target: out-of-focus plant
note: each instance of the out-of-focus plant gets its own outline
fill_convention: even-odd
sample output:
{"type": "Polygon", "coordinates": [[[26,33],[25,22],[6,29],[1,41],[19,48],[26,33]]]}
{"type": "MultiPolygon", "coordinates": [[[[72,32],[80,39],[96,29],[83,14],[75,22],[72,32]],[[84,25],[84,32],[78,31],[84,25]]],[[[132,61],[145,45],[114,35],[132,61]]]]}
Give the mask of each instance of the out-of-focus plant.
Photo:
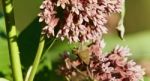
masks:
{"type": "Polygon", "coordinates": [[[130,54],[129,49],[125,47],[125,48],[117,46],[111,53],[105,54],[102,51],[105,45],[103,38],[103,34],[109,32],[106,26],[108,19],[111,14],[116,13],[121,14],[121,18],[116,28],[119,32],[119,35],[122,39],[125,31],[123,23],[125,11],[125,0],[44,0],[40,7],[41,11],[38,15],[40,17],[38,21],[42,23],[41,33],[38,45],[35,57],[33,63],[28,70],[24,78],[22,76],[22,70],[21,66],[18,46],[17,41],[16,27],[15,24],[12,0],[2,0],[6,26],[9,51],[11,65],[13,76],[13,81],[33,81],[38,68],[39,64],[41,60],[41,56],[49,49],[52,47],[56,40],[61,40],[64,42],[65,39],[67,39],[68,44],[77,46],[72,49],[72,53],[67,52],[63,57],[66,65],[60,66],[58,72],[65,76],[68,81],[81,81],[85,80],[92,81],[139,81],[143,79],[144,72],[142,68],[133,61],[128,61],[128,57],[130,54]],[[47,40],[51,42],[46,45],[47,40]]]}

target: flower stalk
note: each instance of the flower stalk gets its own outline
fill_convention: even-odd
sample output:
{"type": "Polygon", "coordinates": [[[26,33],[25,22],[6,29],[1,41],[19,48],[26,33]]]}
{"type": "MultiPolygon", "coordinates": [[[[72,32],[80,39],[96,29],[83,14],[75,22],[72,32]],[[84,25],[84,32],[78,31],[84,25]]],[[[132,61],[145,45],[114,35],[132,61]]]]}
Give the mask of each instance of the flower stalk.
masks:
{"type": "Polygon", "coordinates": [[[33,65],[31,70],[31,74],[30,72],[29,77],[27,81],[33,81],[35,75],[39,64],[40,62],[41,57],[43,52],[45,42],[45,38],[44,35],[41,35],[40,38],[39,46],[38,47],[35,59],[34,60],[33,65]]]}
{"type": "Polygon", "coordinates": [[[14,15],[13,7],[14,9],[13,4],[13,0],[2,0],[2,4],[4,13],[6,28],[7,36],[8,36],[7,40],[8,38],[8,43],[9,53],[12,70],[13,76],[13,81],[23,81],[21,66],[20,60],[19,51],[17,43],[17,38],[16,29],[14,15]]]}

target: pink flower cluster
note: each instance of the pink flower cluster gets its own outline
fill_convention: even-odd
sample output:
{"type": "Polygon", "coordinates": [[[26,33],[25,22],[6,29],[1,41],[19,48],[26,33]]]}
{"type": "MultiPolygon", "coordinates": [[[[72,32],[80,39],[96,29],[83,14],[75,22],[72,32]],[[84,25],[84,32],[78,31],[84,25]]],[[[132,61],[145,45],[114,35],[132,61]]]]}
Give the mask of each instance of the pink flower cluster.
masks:
{"type": "Polygon", "coordinates": [[[41,22],[43,21],[46,25],[43,29],[43,34],[46,34],[49,38],[51,35],[61,38],[63,41],[66,37],[70,42],[83,42],[90,40],[95,41],[96,39],[101,37],[103,33],[107,33],[107,29],[105,26],[107,22],[106,16],[107,16],[112,13],[121,11],[121,6],[124,1],[125,0],[44,0],[41,6],[40,7],[41,11],[39,14],[40,18],[39,21],[41,22]]]}
{"type": "MultiPolygon", "coordinates": [[[[92,81],[139,81],[143,80],[144,71],[141,67],[141,66],[136,64],[133,60],[128,60],[128,56],[130,56],[129,49],[127,47],[123,48],[125,47],[116,46],[116,47],[111,53],[107,54],[102,54],[102,48],[100,44],[101,43],[93,43],[93,44],[89,46],[90,53],[90,60],[89,64],[85,64],[80,57],[78,57],[74,60],[70,58],[70,57],[66,55],[64,59],[65,59],[65,65],[61,67],[60,68],[60,73],[64,75],[70,79],[80,74],[84,75],[85,79],[87,79],[87,77],[91,77],[89,78],[92,79],[92,81]]],[[[81,81],[83,80],[78,80],[81,81]]]]}

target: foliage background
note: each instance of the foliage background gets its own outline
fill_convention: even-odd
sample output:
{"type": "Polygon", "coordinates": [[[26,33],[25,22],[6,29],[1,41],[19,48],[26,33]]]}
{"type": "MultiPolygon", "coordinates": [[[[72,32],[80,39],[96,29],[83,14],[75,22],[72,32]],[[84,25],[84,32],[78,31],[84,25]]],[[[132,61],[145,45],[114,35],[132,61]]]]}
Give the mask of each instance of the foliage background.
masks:
{"type": "MultiPolygon", "coordinates": [[[[150,65],[149,61],[150,57],[150,0],[126,0],[126,7],[125,24],[126,30],[125,39],[124,41],[120,40],[116,33],[111,34],[109,35],[105,35],[106,48],[104,49],[105,53],[107,51],[111,51],[116,44],[120,44],[126,46],[127,44],[133,54],[134,55],[130,58],[134,58],[138,63],[142,64],[146,71],[145,81],[150,81],[150,71],[149,67],[150,65]]],[[[37,15],[39,12],[39,7],[42,1],[43,0],[14,0],[15,16],[17,29],[19,38],[18,39],[18,44],[19,46],[22,65],[23,71],[25,76],[26,72],[31,64],[33,62],[38,43],[40,32],[40,23],[38,23],[38,20],[37,15]]],[[[66,42],[64,42],[57,40],[53,46],[42,58],[43,58],[41,62],[38,70],[38,74],[36,76],[35,81],[62,81],[65,79],[56,73],[56,69],[57,69],[60,62],[60,54],[71,49],[74,45],[70,45],[66,42]]],[[[0,1],[0,77],[4,77],[10,80],[12,80],[11,78],[11,74],[9,58],[7,45],[5,29],[5,25],[3,15],[1,3],[0,1]]],[[[47,46],[52,42],[53,38],[49,39],[46,43],[46,47],[47,46]]]]}

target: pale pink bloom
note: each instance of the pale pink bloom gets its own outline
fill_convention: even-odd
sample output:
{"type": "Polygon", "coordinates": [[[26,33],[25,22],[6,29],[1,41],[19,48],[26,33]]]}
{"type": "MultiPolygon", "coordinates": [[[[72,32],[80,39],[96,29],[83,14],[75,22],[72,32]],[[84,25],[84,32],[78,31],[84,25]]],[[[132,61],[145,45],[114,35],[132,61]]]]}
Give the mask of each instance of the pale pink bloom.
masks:
{"type": "Polygon", "coordinates": [[[128,70],[126,71],[128,71],[127,75],[134,81],[143,80],[143,75],[145,74],[144,69],[142,69],[140,65],[136,65],[136,63],[132,60],[128,62],[127,65],[128,70]]]}
{"type": "Polygon", "coordinates": [[[123,81],[119,79],[117,79],[114,77],[113,77],[108,81],[123,81]]]}
{"type": "Polygon", "coordinates": [[[66,6],[66,4],[70,4],[69,0],[58,0],[57,2],[57,6],[61,6],[64,10],[66,6]]]}
{"type": "Polygon", "coordinates": [[[105,45],[104,40],[101,41],[98,39],[95,41],[96,42],[91,45],[90,45],[89,49],[90,48],[91,55],[92,53],[99,57],[101,57],[102,51],[101,49],[104,48],[105,45]]]}
{"type": "Polygon", "coordinates": [[[120,57],[121,56],[117,55],[117,53],[115,54],[109,54],[108,58],[111,60],[116,61],[118,59],[120,59],[120,57]]]}
{"type": "Polygon", "coordinates": [[[128,59],[126,58],[120,58],[115,61],[117,63],[115,64],[122,67],[126,65],[128,59]]]}
{"type": "Polygon", "coordinates": [[[91,3],[97,3],[98,0],[88,0],[90,4],[91,3]]]}
{"type": "Polygon", "coordinates": [[[123,48],[125,47],[120,47],[118,44],[114,50],[114,53],[118,53],[119,55],[123,57],[130,56],[132,54],[128,52],[130,51],[128,47],[123,48]]]}
{"type": "Polygon", "coordinates": [[[47,34],[48,37],[50,37],[51,33],[54,37],[54,28],[57,24],[59,20],[58,18],[52,17],[49,21],[48,25],[43,28],[43,30],[42,34],[47,34]]]}
{"type": "Polygon", "coordinates": [[[78,16],[81,10],[82,12],[84,9],[82,3],[81,4],[80,0],[71,0],[72,6],[72,7],[71,11],[76,13],[78,16]]]}
{"type": "Polygon", "coordinates": [[[67,26],[69,26],[70,27],[73,22],[73,14],[70,13],[66,21],[67,22],[67,26]]]}
{"type": "MultiPolygon", "coordinates": [[[[67,68],[62,70],[62,72],[67,71],[63,75],[67,76],[70,75],[69,72],[70,73],[74,72],[78,70],[82,72],[83,70],[86,73],[85,76],[95,80],[98,81],[139,81],[143,80],[144,71],[141,67],[141,66],[136,64],[133,60],[129,61],[128,60],[126,55],[121,56],[119,53],[121,53],[119,52],[124,50],[122,49],[128,49],[125,47],[126,48],[118,46],[110,53],[105,55],[99,52],[94,52],[91,54],[90,55],[90,60],[89,64],[85,64],[80,58],[81,57],[77,57],[75,60],[71,59],[69,61],[73,63],[71,64],[75,66],[71,68],[73,69],[69,69],[68,70],[66,65],[64,68],[67,68]],[[68,73],[68,74],[68,75],[65,74],[68,73]],[[94,54],[97,53],[99,54],[94,54]]],[[[93,48],[93,46],[100,44],[100,40],[99,43],[97,40],[97,43],[91,43],[93,44],[89,45],[89,48],[93,48]]],[[[98,49],[102,50],[103,49],[99,47],[101,46],[97,46],[93,49],[97,48],[96,49],[100,48],[98,49]]],[[[127,52],[122,52],[125,53],[129,53],[129,51],[127,52]]],[[[93,51],[92,49],[91,51],[93,51]]]]}
{"type": "Polygon", "coordinates": [[[40,5],[40,9],[49,8],[51,8],[53,4],[50,0],[44,0],[41,6],[40,5]]]}
{"type": "Polygon", "coordinates": [[[114,12],[119,12],[119,11],[121,8],[122,0],[44,0],[41,6],[40,7],[41,11],[39,15],[40,18],[39,19],[40,22],[44,22],[46,26],[43,29],[44,34],[47,34],[47,36],[51,36],[51,34],[52,34],[58,38],[61,38],[61,40],[68,39],[70,43],[73,42],[80,42],[95,41],[98,39],[96,38],[101,38],[103,34],[107,33],[108,31],[105,25],[106,25],[107,21],[106,17],[111,13],[114,12]],[[58,27],[56,28],[55,27],[49,28],[47,27],[51,27],[51,18],[54,16],[59,19],[59,20],[57,24],[58,27]],[[57,29],[59,31],[54,33],[54,30],[57,29]],[[47,32],[48,31],[52,33],[47,33],[47,32]],[[47,31],[45,30],[47,29],[47,31]]]}
{"type": "Polygon", "coordinates": [[[108,73],[110,73],[115,70],[114,69],[113,67],[108,67],[110,66],[110,62],[106,62],[108,63],[103,63],[101,66],[103,72],[108,73]]]}
{"type": "Polygon", "coordinates": [[[49,23],[53,14],[57,14],[56,13],[55,11],[50,11],[47,9],[45,9],[43,13],[39,13],[38,16],[40,16],[39,21],[40,22],[42,22],[44,20],[46,24],[50,24],[49,23]]]}
{"type": "Polygon", "coordinates": [[[110,77],[111,79],[111,74],[103,73],[105,74],[103,74],[99,75],[101,74],[96,74],[95,77],[96,80],[99,81],[105,81],[109,80],[110,77]]]}

